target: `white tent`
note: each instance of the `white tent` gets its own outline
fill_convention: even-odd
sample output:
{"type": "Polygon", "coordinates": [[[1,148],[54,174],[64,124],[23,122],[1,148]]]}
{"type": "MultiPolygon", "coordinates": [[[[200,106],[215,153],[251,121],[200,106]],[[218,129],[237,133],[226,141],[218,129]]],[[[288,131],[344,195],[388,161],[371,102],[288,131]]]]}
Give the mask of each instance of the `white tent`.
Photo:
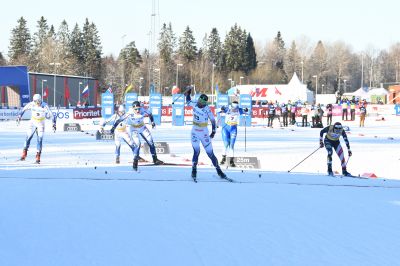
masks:
{"type": "Polygon", "coordinates": [[[289,83],[284,85],[280,84],[254,85],[240,85],[236,86],[237,90],[240,94],[250,94],[254,100],[269,101],[288,102],[290,99],[292,102],[298,100],[302,101],[313,102],[314,98],[313,92],[307,89],[306,85],[301,82],[295,72],[292,78],[289,83]]]}
{"type": "Polygon", "coordinates": [[[353,95],[361,99],[364,99],[369,98],[369,94],[368,94],[367,90],[366,90],[363,88],[359,88],[359,89],[353,92],[352,95],[353,95]]]}
{"type": "Polygon", "coordinates": [[[388,95],[389,93],[386,89],[382,88],[373,88],[368,91],[368,95],[370,96],[374,95],[381,96],[388,95]]]}

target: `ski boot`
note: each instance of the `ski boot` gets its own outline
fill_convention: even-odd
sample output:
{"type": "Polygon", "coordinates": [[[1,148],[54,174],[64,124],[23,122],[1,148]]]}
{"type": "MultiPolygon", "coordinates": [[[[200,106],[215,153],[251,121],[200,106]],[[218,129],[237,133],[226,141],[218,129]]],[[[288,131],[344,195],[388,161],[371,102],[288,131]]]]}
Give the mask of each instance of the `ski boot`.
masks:
{"type": "Polygon", "coordinates": [[[133,161],[133,170],[136,171],[138,170],[138,160],[136,157],[133,161]]]}
{"type": "Polygon", "coordinates": [[[36,163],[39,164],[40,162],[40,160],[41,152],[37,152],[36,157],[36,163]]]}
{"type": "Polygon", "coordinates": [[[26,159],[27,155],[27,149],[23,149],[23,152],[21,157],[20,160],[23,161],[26,159]]]}
{"type": "Polygon", "coordinates": [[[221,165],[225,164],[226,160],[226,155],[222,155],[222,160],[221,158],[220,165],[221,165]]]}
{"type": "Polygon", "coordinates": [[[328,175],[330,176],[334,176],[334,174],[332,170],[332,168],[329,164],[328,169],[328,175]]]}
{"type": "Polygon", "coordinates": [[[343,168],[342,171],[342,175],[345,176],[353,176],[345,169],[347,168],[343,168]]]}
{"type": "Polygon", "coordinates": [[[120,164],[120,157],[118,156],[116,156],[115,164],[116,162],[116,164],[120,164]]]}
{"type": "Polygon", "coordinates": [[[236,166],[234,162],[234,157],[231,157],[230,160],[230,167],[236,167],[236,166]]]}
{"type": "Polygon", "coordinates": [[[164,162],[158,159],[156,155],[151,156],[153,157],[153,163],[156,165],[160,165],[164,164],[164,162]]]}
{"type": "Polygon", "coordinates": [[[224,178],[225,179],[226,178],[226,174],[222,172],[221,168],[219,167],[216,168],[217,173],[220,178],[224,178]]]}
{"type": "Polygon", "coordinates": [[[196,177],[197,179],[197,168],[198,167],[194,166],[193,165],[192,170],[191,176],[195,182],[197,182],[196,177]]]}

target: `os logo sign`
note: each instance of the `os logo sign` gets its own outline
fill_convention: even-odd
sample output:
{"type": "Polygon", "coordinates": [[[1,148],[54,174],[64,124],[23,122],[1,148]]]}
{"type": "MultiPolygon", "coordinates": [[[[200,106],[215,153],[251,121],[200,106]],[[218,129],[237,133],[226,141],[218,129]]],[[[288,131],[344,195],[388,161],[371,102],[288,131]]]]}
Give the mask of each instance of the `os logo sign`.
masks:
{"type": "Polygon", "coordinates": [[[53,112],[53,115],[57,117],[57,119],[70,119],[71,116],[69,111],[59,111],[57,112],[53,112]]]}

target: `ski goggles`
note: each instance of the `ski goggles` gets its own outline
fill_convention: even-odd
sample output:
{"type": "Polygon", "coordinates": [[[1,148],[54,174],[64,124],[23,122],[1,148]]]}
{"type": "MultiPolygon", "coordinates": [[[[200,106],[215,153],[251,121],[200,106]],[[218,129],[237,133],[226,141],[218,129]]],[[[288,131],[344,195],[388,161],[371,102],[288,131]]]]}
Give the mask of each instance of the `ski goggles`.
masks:
{"type": "Polygon", "coordinates": [[[207,101],[201,98],[199,98],[198,101],[200,103],[203,105],[207,105],[207,101]]]}
{"type": "Polygon", "coordinates": [[[342,125],[335,125],[334,127],[334,131],[335,133],[339,133],[343,128],[342,125]]]}

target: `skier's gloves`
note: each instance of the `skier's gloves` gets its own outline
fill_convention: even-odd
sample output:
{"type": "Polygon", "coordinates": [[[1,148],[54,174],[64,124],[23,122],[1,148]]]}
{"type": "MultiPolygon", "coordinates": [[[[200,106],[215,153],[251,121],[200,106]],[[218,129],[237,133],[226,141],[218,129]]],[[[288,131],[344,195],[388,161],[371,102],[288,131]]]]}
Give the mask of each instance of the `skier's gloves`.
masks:
{"type": "Polygon", "coordinates": [[[99,132],[102,134],[104,134],[104,128],[102,127],[101,126],[99,132]]]}
{"type": "Polygon", "coordinates": [[[114,134],[115,128],[113,128],[115,127],[111,128],[110,133],[113,134],[114,134]]]}
{"type": "Polygon", "coordinates": [[[184,96],[190,95],[191,93],[191,89],[192,88],[188,89],[184,92],[184,96]]]}
{"type": "Polygon", "coordinates": [[[151,125],[153,129],[157,126],[156,125],[155,122],[152,122],[151,125]]]}
{"type": "Polygon", "coordinates": [[[248,112],[248,108],[247,107],[243,109],[244,112],[248,112]]]}
{"type": "Polygon", "coordinates": [[[216,130],[213,130],[210,135],[210,138],[213,138],[214,137],[216,132],[214,131],[216,130]]]}
{"type": "Polygon", "coordinates": [[[54,132],[56,131],[56,122],[55,124],[54,122],[52,127],[54,132]]]}
{"type": "Polygon", "coordinates": [[[19,125],[21,120],[21,116],[19,114],[16,120],[17,125],[19,125]]]}
{"type": "Polygon", "coordinates": [[[348,156],[352,156],[352,154],[351,150],[348,150],[348,156]]]}
{"type": "Polygon", "coordinates": [[[320,141],[320,148],[323,148],[324,146],[324,145],[323,141],[320,141]]]}

